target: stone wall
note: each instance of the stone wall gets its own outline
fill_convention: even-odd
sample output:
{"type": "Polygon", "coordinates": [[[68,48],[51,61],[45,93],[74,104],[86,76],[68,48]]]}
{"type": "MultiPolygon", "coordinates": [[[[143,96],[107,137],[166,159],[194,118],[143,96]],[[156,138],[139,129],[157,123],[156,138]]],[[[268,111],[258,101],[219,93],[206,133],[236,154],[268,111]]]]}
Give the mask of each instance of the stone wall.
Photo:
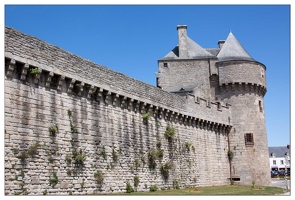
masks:
{"type": "Polygon", "coordinates": [[[5,33],[5,175],[5,194],[9,195],[18,194],[40,194],[44,193],[53,194],[86,194],[120,192],[125,192],[127,181],[134,187],[133,178],[138,175],[140,181],[137,187],[137,191],[147,191],[151,185],[155,184],[166,189],[178,183],[180,187],[191,186],[223,185],[228,184],[229,172],[229,164],[227,156],[228,146],[228,133],[232,125],[228,120],[230,113],[230,107],[226,105],[220,105],[195,96],[180,97],[169,93],[78,57],[30,36],[25,35],[7,27],[5,33]],[[164,153],[155,160],[156,165],[153,170],[148,154],[154,149],[158,153],[164,153]],[[168,140],[164,135],[167,127],[174,127],[176,134],[172,140],[168,140]],[[165,177],[161,171],[161,165],[170,164],[169,177],[165,177]],[[99,184],[93,175],[99,171],[104,177],[103,183],[99,184]]]}

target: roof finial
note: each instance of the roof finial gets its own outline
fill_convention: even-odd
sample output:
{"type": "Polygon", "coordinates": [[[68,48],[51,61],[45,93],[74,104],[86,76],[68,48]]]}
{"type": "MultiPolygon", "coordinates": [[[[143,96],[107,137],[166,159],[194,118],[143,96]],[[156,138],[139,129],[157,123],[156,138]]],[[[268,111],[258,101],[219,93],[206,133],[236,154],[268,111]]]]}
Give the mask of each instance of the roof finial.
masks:
{"type": "Polygon", "coordinates": [[[231,29],[230,28],[230,33],[232,33],[231,29]]]}

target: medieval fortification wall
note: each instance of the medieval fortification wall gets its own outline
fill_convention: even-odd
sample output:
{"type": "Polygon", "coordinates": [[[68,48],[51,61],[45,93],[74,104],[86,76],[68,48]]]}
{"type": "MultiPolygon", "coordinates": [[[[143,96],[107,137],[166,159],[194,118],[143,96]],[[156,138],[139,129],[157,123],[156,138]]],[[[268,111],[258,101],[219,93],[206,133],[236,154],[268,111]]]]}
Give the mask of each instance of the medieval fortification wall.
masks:
{"type": "Polygon", "coordinates": [[[96,64],[69,53],[57,47],[46,43],[36,38],[21,33],[6,26],[5,31],[5,164],[5,195],[22,194],[84,194],[125,192],[127,183],[139,191],[148,191],[151,185],[156,185],[160,188],[195,186],[220,185],[228,184],[228,179],[230,175],[228,156],[228,133],[231,127],[231,108],[227,105],[219,104],[196,96],[190,95],[183,97],[167,92],[96,64]],[[171,139],[166,137],[167,129],[176,134],[171,139]],[[133,179],[139,178],[138,187],[133,179]]]}

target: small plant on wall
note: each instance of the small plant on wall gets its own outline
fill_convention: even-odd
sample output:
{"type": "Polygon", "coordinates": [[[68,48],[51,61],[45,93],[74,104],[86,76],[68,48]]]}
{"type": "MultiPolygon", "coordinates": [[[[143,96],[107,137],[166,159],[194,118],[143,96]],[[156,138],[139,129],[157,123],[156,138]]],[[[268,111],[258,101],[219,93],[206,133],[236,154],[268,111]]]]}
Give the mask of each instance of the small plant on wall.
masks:
{"type": "Polygon", "coordinates": [[[166,130],[164,134],[164,136],[169,140],[167,141],[172,142],[174,135],[175,137],[176,132],[174,127],[168,125],[166,128],[166,130]]]}
{"type": "Polygon", "coordinates": [[[160,170],[162,175],[164,179],[165,180],[167,181],[169,177],[170,172],[168,172],[172,169],[173,165],[171,162],[167,162],[163,165],[161,165],[160,170]]]}
{"type": "Polygon", "coordinates": [[[57,133],[58,129],[58,125],[57,124],[48,128],[49,130],[50,136],[51,136],[55,137],[57,133]]]}
{"type": "Polygon", "coordinates": [[[53,178],[50,178],[49,180],[50,184],[52,187],[53,188],[57,185],[58,181],[57,173],[55,172],[53,172],[53,178]]]}
{"type": "Polygon", "coordinates": [[[82,149],[78,150],[80,151],[74,150],[72,156],[73,154],[73,159],[76,165],[79,166],[83,166],[84,164],[85,159],[86,161],[86,156],[82,151],[82,149]]]}
{"type": "Polygon", "coordinates": [[[187,149],[187,151],[190,151],[190,149],[192,145],[192,143],[190,142],[185,142],[185,145],[187,149]]]}
{"type": "Polygon", "coordinates": [[[229,149],[228,154],[229,161],[232,161],[234,154],[234,152],[230,150],[229,149]]]}
{"type": "Polygon", "coordinates": [[[104,176],[101,171],[98,171],[94,173],[94,177],[97,184],[101,187],[103,183],[104,179],[104,176]]]}
{"type": "Polygon", "coordinates": [[[156,167],[156,160],[158,157],[158,153],[155,149],[151,149],[148,154],[149,166],[150,169],[155,169],[156,167]]]}
{"type": "Polygon", "coordinates": [[[148,112],[143,114],[142,113],[142,118],[146,120],[148,120],[150,118],[151,114],[148,112]]]}
{"type": "Polygon", "coordinates": [[[32,74],[40,74],[41,72],[38,68],[38,67],[33,68],[35,67],[33,67],[29,69],[29,73],[32,74]]]}

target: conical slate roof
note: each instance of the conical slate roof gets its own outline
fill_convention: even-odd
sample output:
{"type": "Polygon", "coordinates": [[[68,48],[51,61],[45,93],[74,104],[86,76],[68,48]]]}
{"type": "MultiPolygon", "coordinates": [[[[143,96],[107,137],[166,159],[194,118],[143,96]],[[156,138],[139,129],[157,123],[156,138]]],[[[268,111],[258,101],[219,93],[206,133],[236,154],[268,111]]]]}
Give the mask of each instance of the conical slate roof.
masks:
{"type": "Polygon", "coordinates": [[[183,57],[179,57],[179,52],[178,45],[163,58],[161,60],[179,59],[196,59],[211,58],[215,58],[217,57],[213,55],[207,51],[198,44],[188,37],[187,38],[187,49],[188,57],[182,58],[183,57]]]}
{"type": "Polygon", "coordinates": [[[226,40],[217,56],[219,61],[239,60],[242,60],[255,61],[247,52],[242,46],[232,33],[230,32],[226,40]]]}

